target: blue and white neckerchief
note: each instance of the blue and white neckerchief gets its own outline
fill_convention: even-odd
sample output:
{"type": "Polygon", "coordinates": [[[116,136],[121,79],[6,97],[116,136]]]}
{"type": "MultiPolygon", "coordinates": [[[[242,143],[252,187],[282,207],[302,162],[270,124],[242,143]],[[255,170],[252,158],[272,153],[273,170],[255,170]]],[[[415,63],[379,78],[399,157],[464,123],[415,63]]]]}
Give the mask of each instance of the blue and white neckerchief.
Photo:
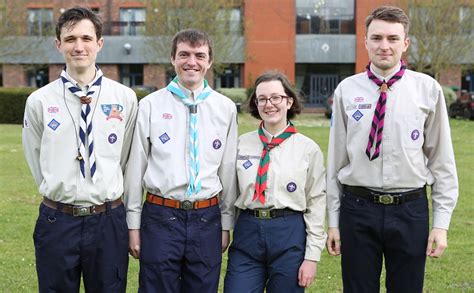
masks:
{"type": "Polygon", "coordinates": [[[179,81],[177,76],[167,85],[167,90],[177,96],[189,109],[190,114],[189,125],[189,158],[190,156],[189,165],[189,183],[186,195],[189,196],[199,193],[201,189],[200,163],[199,158],[198,127],[197,129],[198,120],[197,106],[207,98],[212,92],[212,88],[208,87],[208,82],[204,79],[204,87],[201,93],[193,101],[186,96],[179,87],[178,83],[179,81]]]}
{"type": "Polygon", "coordinates": [[[68,78],[66,71],[66,68],[62,71],[60,77],[62,81],[72,94],[78,97],[81,101],[82,105],[79,131],[79,135],[81,143],[79,147],[79,154],[78,158],[80,165],[80,171],[83,179],[85,179],[85,162],[84,160],[86,152],[86,141],[88,145],[88,149],[90,170],[90,175],[93,182],[96,183],[96,176],[94,176],[96,171],[96,162],[94,152],[94,147],[92,131],[92,117],[90,103],[94,94],[99,91],[101,85],[103,74],[101,70],[96,66],[96,75],[86,94],[72,82],[68,78]]]}

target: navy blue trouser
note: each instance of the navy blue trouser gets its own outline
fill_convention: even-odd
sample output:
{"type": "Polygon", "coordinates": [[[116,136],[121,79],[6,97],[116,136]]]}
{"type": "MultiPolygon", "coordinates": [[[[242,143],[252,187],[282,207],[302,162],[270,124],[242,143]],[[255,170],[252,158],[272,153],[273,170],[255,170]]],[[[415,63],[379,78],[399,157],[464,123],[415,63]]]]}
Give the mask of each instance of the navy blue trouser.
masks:
{"type": "Polygon", "coordinates": [[[304,288],[298,286],[298,270],[304,259],[306,239],[305,225],[302,212],[271,219],[259,219],[244,211],[240,214],[234,230],[232,243],[229,249],[227,272],[225,278],[224,293],[257,293],[264,292],[265,288],[267,293],[283,292],[304,292],[304,288]]]}
{"type": "Polygon", "coordinates": [[[423,285],[429,224],[428,202],[426,196],[398,205],[389,205],[377,204],[356,196],[346,189],[341,199],[340,214],[340,227],[342,264],[342,272],[344,292],[356,292],[371,293],[380,292],[380,277],[383,260],[385,258],[386,280],[385,285],[388,292],[399,293],[422,292],[423,285]]]}
{"type": "Polygon", "coordinates": [[[79,292],[81,275],[83,276],[85,292],[125,292],[128,263],[128,229],[126,221],[126,213],[123,204],[112,210],[109,203],[106,212],[100,214],[81,217],[75,217],[50,208],[41,203],[33,237],[34,239],[36,258],[36,267],[38,276],[39,292],[79,292]]]}
{"type": "Polygon", "coordinates": [[[222,237],[221,214],[219,205],[196,210],[184,210],[155,205],[145,201],[142,212],[140,236],[141,242],[139,284],[139,292],[182,293],[213,293],[217,292],[222,258],[222,237]]]}

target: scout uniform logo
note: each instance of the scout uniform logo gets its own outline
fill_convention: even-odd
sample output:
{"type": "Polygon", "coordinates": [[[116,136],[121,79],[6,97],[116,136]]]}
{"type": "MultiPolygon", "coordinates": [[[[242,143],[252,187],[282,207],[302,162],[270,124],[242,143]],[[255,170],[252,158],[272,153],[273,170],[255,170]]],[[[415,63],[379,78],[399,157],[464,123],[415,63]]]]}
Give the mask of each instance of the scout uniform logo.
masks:
{"type": "Polygon", "coordinates": [[[60,123],[54,119],[53,119],[48,123],[48,127],[50,127],[54,132],[60,125],[60,123]]]}
{"type": "Polygon", "coordinates": [[[159,137],[159,138],[162,143],[163,144],[164,144],[170,140],[170,138],[167,134],[166,132],[160,136],[159,137]]]}
{"type": "Polygon", "coordinates": [[[119,104],[102,104],[101,107],[102,110],[105,115],[107,116],[107,120],[113,119],[117,119],[121,121],[123,120],[121,114],[123,110],[123,106],[119,104]]]}
{"type": "Polygon", "coordinates": [[[297,187],[296,183],[292,182],[291,182],[289,183],[288,183],[286,187],[288,192],[292,192],[291,193],[295,191],[296,191],[297,187]]]}
{"type": "Polygon", "coordinates": [[[110,144],[114,144],[117,140],[117,135],[114,133],[110,134],[108,137],[108,141],[110,144]]]}
{"type": "Polygon", "coordinates": [[[363,116],[363,114],[358,110],[351,116],[357,121],[359,121],[363,116]]]}
{"type": "Polygon", "coordinates": [[[248,160],[244,162],[243,165],[244,168],[247,169],[251,167],[253,165],[250,160],[248,160]]]}
{"type": "Polygon", "coordinates": [[[213,148],[217,150],[218,148],[219,150],[222,145],[221,141],[219,139],[215,139],[213,142],[213,148]]]}

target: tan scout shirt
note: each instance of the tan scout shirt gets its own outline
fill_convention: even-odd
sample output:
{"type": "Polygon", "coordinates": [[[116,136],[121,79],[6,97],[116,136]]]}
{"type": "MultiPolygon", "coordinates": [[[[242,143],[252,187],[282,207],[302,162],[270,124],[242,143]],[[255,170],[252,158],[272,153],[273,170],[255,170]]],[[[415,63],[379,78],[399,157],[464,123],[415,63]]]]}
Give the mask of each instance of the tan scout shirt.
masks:
{"type": "MultiPolygon", "coordinates": [[[[432,77],[406,69],[404,76],[392,86],[388,92],[381,150],[381,156],[370,162],[365,153],[373,115],[379,95],[378,86],[367,77],[365,72],[348,78],[341,82],[336,89],[334,95],[333,113],[329,144],[327,184],[328,192],[328,227],[338,227],[339,218],[340,196],[342,192],[341,184],[358,186],[390,192],[404,191],[421,187],[427,184],[432,185],[433,223],[434,228],[448,229],[452,213],[458,199],[458,182],[447,112],[442,90],[439,84],[432,77]]],[[[387,80],[400,69],[397,68],[386,80],[387,80]]]]}
{"type": "Polygon", "coordinates": [[[326,200],[325,185],[325,171],[323,163],[323,155],[318,145],[307,137],[299,133],[294,134],[280,145],[270,150],[270,164],[267,176],[266,201],[264,205],[258,200],[253,201],[257,171],[263,147],[257,131],[253,131],[239,137],[237,164],[237,171],[240,194],[235,204],[239,209],[280,209],[289,208],[296,211],[303,211],[307,235],[305,259],[319,261],[325,243],[326,235],[324,231],[324,221],[326,200]]]}
{"type": "Polygon", "coordinates": [[[26,159],[42,195],[52,200],[68,204],[83,205],[87,206],[99,204],[119,198],[123,192],[123,172],[127,161],[137,113],[137,101],[135,93],[129,88],[104,77],[98,95],[94,95],[91,105],[94,145],[97,169],[95,175],[97,180],[94,185],[90,178],[88,155],[84,157],[86,164],[86,180],[82,180],[79,168],[79,163],[76,159],[78,154],[79,130],[81,110],[82,105],[79,99],[68,90],[60,79],[56,80],[32,93],[28,98],[26,105],[23,127],[23,146],[26,159]],[[110,110],[112,105],[116,105],[116,111],[112,116],[110,110]]]}
{"type": "MultiPolygon", "coordinates": [[[[176,97],[164,88],[149,95],[140,101],[138,117],[133,140],[129,163],[126,170],[125,181],[125,195],[124,199],[127,212],[128,229],[139,229],[144,189],[149,192],[166,198],[195,201],[210,198],[220,193],[220,202],[222,226],[223,230],[229,230],[233,228],[234,220],[234,203],[236,195],[236,175],[235,168],[237,145],[237,116],[235,104],[226,97],[214,91],[203,102],[198,105],[198,122],[200,166],[202,189],[198,194],[190,197],[185,196],[188,185],[189,151],[188,152],[189,140],[188,130],[189,124],[189,109],[176,97]]],[[[203,87],[192,94],[197,97],[203,87]]],[[[181,88],[185,94],[190,95],[191,93],[181,88]]]]}

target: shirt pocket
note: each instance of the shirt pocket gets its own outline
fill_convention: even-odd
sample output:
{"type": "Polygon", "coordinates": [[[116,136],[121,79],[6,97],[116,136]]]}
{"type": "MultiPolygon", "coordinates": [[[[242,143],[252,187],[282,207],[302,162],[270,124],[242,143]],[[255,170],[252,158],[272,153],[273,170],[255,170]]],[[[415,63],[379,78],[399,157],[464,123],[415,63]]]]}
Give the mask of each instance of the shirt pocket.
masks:
{"type": "Polygon", "coordinates": [[[94,126],[97,131],[93,134],[99,134],[94,136],[94,144],[95,144],[97,153],[102,157],[109,158],[115,158],[120,159],[122,147],[124,139],[125,129],[125,122],[115,119],[113,120],[99,122],[95,121],[94,126]]]}
{"type": "MultiPolygon", "coordinates": [[[[305,185],[306,181],[307,174],[306,170],[302,170],[293,168],[287,168],[289,169],[282,168],[276,173],[274,185],[275,184],[276,196],[278,200],[284,205],[288,207],[293,206],[302,207],[306,207],[305,185]]],[[[271,164],[270,167],[271,170],[271,164]]]]}
{"type": "Polygon", "coordinates": [[[416,149],[418,150],[422,148],[424,141],[424,119],[419,115],[413,115],[409,116],[404,116],[402,122],[403,124],[401,130],[402,142],[402,146],[406,149],[416,149]]]}

